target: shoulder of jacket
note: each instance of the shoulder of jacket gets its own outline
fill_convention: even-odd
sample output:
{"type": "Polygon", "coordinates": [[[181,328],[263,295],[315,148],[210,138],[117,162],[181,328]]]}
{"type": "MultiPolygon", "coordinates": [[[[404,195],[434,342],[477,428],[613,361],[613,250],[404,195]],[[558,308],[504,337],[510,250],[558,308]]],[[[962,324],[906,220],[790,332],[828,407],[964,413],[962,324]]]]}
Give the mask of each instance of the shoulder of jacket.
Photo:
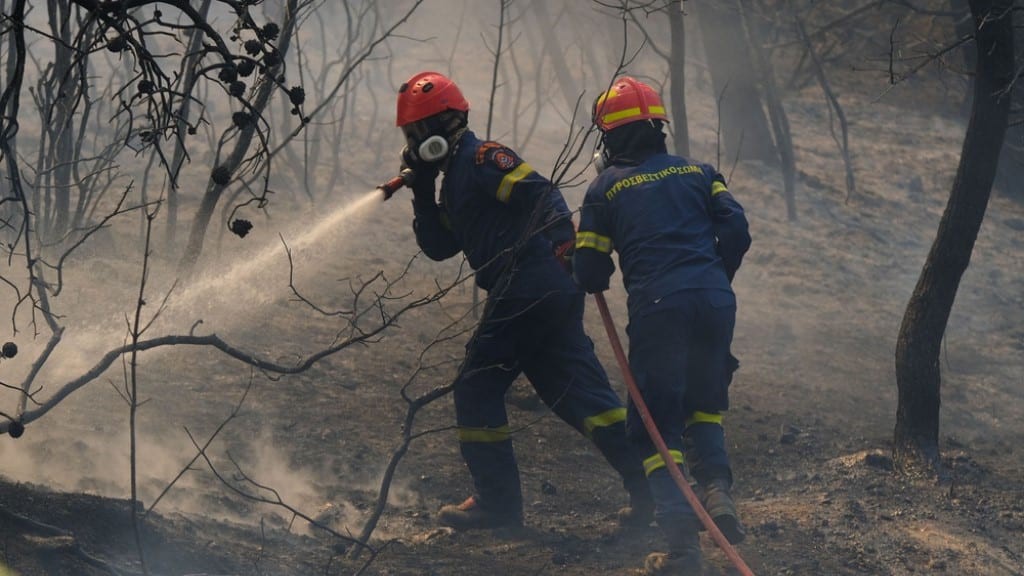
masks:
{"type": "Polygon", "coordinates": [[[479,166],[486,165],[497,169],[503,172],[510,171],[524,162],[514,150],[498,142],[492,141],[480,141],[473,154],[475,164],[479,166]]]}
{"type": "Polygon", "coordinates": [[[708,177],[713,178],[718,172],[717,168],[713,165],[709,163],[703,162],[694,161],[694,164],[700,167],[704,173],[708,175],[708,177]]]}
{"type": "Polygon", "coordinates": [[[585,195],[586,196],[608,200],[607,193],[616,183],[633,175],[636,170],[635,166],[611,166],[599,174],[590,184],[585,195]]]}

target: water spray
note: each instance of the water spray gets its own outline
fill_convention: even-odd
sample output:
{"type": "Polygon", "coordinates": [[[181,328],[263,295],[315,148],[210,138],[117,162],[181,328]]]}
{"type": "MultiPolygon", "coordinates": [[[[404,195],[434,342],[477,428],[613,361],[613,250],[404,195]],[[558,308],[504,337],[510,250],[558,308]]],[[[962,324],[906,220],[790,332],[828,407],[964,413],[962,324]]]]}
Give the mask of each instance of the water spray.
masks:
{"type": "Polygon", "coordinates": [[[376,187],[384,193],[384,200],[388,200],[393,194],[403,187],[411,187],[414,177],[414,173],[412,169],[406,168],[401,171],[399,175],[376,187]]]}

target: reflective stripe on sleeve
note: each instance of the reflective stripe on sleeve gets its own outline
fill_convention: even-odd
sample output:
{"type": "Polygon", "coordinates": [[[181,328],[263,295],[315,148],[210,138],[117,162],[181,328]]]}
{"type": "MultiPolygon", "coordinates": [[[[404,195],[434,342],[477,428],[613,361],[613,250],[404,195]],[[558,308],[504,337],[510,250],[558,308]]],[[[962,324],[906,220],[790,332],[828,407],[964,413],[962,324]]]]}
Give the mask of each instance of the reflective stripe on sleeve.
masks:
{"type": "Polygon", "coordinates": [[[610,254],[613,246],[611,238],[593,232],[583,231],[577,233],[575,249],[590,248],[602,253],[610,254]]]}
{"type": "Polygon", "coordinates": [[[506,204],[509,200],[513,186],[520,181],[526,176],[533,171],[532,167],[527,163],[523,162],[504,177],[500,183],[496,195],[497,199],[506,204]]]}
{"type": "Polygon", "coordinates": [[[711,192],[713,196],[723,192],[727,192],[728,190],[725,184],[716,180],[712,184],[711,192]]]}
{"type": "MultiPolygon", "coordinates": [[[[650,474],[666,465],[660,453],[643,460],[643,465],[646,476],[650,476],[650,474]]],[[[684,461],[682,452],[677,450],[669,450],[669,452],[676,464],[682,465],[684,461]]]]}
{"type": "Polygon", "coordinates": [[[588,417],[583,420],[584,434],[589,438],[595,428],[611,426],[626,419],[626,410],[623,406],[588,417]]]}
{"type": "Polygon", "coordinates": [[[458,440],[461,442],[475,442],[479,443],[498,442],[509,440],[510,436],[510,429],[508,424],[494,428],[458,427],[458,440]]]}
{"type": "Polygon", "coordinates": [[[707,423],[722,425],[722,415],[720,414],[711,413],[696,411],[686,419],[685,424],[687,427],[694,424],[707,423]]]}

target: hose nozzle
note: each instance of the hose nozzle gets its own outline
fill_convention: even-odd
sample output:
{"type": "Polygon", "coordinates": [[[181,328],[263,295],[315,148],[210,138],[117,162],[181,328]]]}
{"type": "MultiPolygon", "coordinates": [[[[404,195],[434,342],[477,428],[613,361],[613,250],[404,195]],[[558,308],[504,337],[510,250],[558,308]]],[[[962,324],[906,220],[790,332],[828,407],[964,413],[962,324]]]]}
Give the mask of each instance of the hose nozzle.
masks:
{"type": "Polygon", "coordinates": [[[411,186],[414,176],[413,170],[406,168],[401,171],[399,175],[376,187],[384,192],[384,200],[388,200],[396,192],[403,187],[407,186],[411,186]]]}

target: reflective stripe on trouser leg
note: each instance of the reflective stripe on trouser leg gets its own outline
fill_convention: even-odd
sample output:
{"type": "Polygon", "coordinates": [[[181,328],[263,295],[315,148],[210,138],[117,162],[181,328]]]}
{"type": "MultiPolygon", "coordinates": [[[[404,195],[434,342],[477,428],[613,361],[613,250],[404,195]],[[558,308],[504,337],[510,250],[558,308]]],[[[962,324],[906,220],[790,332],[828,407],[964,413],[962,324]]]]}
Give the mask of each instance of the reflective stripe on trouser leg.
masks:
{"type": "MultiPolygon", "coordinates": [[[[655,454],[644,459],[643,464],[644,472],[648,477],[655,471],[666,466],[666,463],[660,453],[655,453],[655,454]]],[[[684,463],[683,452],[676,450],[669,450],[669,453],[676,464],[682,465],[684,463]]]]}
{"type": "MultiPolygon", "coordinates": [[[[692,523],[696,521],[696,516],[679,487],[675,482],[660,454],[655,454],[643,460],[644,468],[653,498],[655,502],[655,518],[663,529],[679,523],[692,523]]],[[[681,451],[669,449],[670,453],[674,462],[681,465],[684,459],[681,451]]]]}
{"type": "Polygon", "coordinates": [[[641,504],[641,500],[647,500],[651,498],[646,476],[643,471],[640,455],[627,438],[625,428],[626,408],[618,408],[598,415],[596,419],[584,419],[584,427],[586,432],[606,460],[621,476],[624,487],[633,499],[639,499],[632,504],[641,504]],[[588,424],[601,420],[601,425],[588,426],[588,424]]]}
{"type": "Polygon", "coordinates": [[[476,498],[480,506],[500,513],[521,516],[522,504],[519,474],[512,443],[504,399],[505,393],[517,374],[513,355],[514,341],[510,336],[508,323],[489,319],[494,317],[503,318],[492,314],[484,319],[468,345],[466,362],[455,384],[453,393],[460,450],[473,479],[476,498]]]}
{"type": "Polygon", "coordinates": [[[589,438],[593,437],[595,429],[610,427],[620,423],[624,423],[626,419],[626,409],[623,407],[618,407],[600,413],[595,415],[584,418],[583,422],[584,434],[589,438]]]}
{"type": "Polygon", "coordinates": [[[732,480],[732,475],[730,463],[726,447],[721,414],[694,412],[687,420],[687,424],[683,436],[687,463],[689,472],[698,483],[705,485],[715,479],[726,479],[731,486],[732,480]]]}
{"type": "Polygon", "coordinates": [[[527,312],[534,323],[530,335],[531,345],[521,348],[525,352],[519,357],[524,373],[545,403],[565,422],[593,441],[606,460],[622,476],[624,488],[632,495],[648,497],[648,490],[638,454],[627,438],[625,432],[626,409],[608,381],[607,375],[596,356],[592,342],[583,330],[584,294],[577,292],[567,293],[554,293],[533,304],[527,312]],[[546,334],[543,338],[537,338],[537,334],[546,334]]]}
{"type": "Polygon", "coordinates": [[[481,427],[483,428],[458,426],[457,430],[459,442],[478,442],[482,443],[495,442],[500,442],[510,440],[510,429],[508,424],[494,428],[481,427]]]}
{"type": "Polygon", "coordinates": [[[717,413],[711,413],[707,412],[695,411],[687,417],[685,423],[687,427],[696,424],[705,423],[722,425],[723,418],[721,414],[717,413]]]}
{"type": "Polygon", "coordinates": [[[462,389],[463,381],[458,384],[456,390],[456,416],[459,424],[457,430],[461,453],[473,479],[475,492],[479,505],[483,508],[497,512],[522,517],[522,501],[519,474],[503,401],[500,396],[496,398],[485,392],[495,385],[490,381],[476,380],[470,383],[469,390],[462,389]]]}
{"type": "MultiPolygon", "coordinates": [[[[679,329],[687,324],[687,318],[674,308],[665,313],[631,316],[627,331],[630,339],[629,362],[634,378],[648,410],[675,464],[683,463],[684,398],[687,382],[683,375],[687,357],[689,331],[679,329]]],[[[655,506],[655,518],[662,527],[669,527],[696,520],[693,511],[673,479],[650,437],[635,404],[630,401],[627,420],[627,434],[642,460],[643,468],[655,506]]]]}

